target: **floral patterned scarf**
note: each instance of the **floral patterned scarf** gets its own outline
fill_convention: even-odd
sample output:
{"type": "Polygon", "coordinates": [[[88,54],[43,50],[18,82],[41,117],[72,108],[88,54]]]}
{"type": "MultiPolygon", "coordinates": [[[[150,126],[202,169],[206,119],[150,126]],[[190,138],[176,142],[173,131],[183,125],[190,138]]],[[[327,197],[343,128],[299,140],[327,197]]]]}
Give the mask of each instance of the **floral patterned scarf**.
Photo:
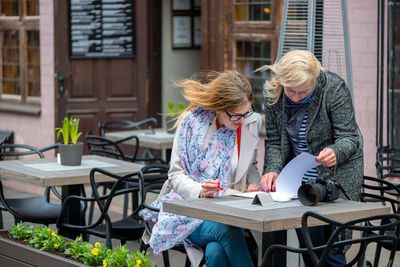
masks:
{"type": "MultiPolygon", "coordinates": [[[[199,183],[204,182],[203,174],[205,174],[213,179],[219,179],[221,183],[221,187],[225,187],[228,183],[229,179],[231,158],[235,143],[236,132],[224,127],[219,128],[216,133],[212,136],[210,142],[204,147],[204,142],[207,131],[215,116],[215,112],[197,107],[190,111],[186,117],[182,120],[179,132],[178,145],[178,152],[182,166],[185,172],[190,178],[199,183]]],[[[145,220],[152,220],[156,223],[153,228],[149,244],[157,256],[162,251],[169,249],[182,242],[204,221],[188,217],[164,212],[161,210],[159,214],[146,210],[143,211],[143,216],[145,220]]],[[[161,208],[164,201],[170,200],[183,199],[181,196],[172,190],[171,192],[158,198],[152,205],[156,207],[161,208]]]]}

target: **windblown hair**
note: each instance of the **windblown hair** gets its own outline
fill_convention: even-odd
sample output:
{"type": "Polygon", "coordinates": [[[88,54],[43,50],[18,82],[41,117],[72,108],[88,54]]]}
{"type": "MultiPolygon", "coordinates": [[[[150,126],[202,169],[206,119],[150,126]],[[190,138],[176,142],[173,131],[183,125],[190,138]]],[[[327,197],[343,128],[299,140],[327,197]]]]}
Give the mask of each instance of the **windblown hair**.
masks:
{"type": "Polygon", "coordinates": [[[311,79],[313,80],[313,86],[315,86],[316,81],[321,71],[325,71],[321,64],[314,55],[314,54],[306,50],[293,50],[286,53],[279,61],[272,65],[266,65],[259,68],[258,70],[264,70],[268,69],[271,70],[272,79],[264,83],[264,92],[267,99],[267,104],[272,105],[278,101],[284,86],[293,87],[301,85],[311,79]]]}
{"type": "MultiPolygon", "coordinates": [[[[227,110],[228,111],[233,111],[254,100],[254,98],[250,82],[246,77],[238,72],[231,70],[221,72],[211,72],[204,76],[205,83],[201,82],[194,78],[184,80],[174,84],[178,87],[184,88],[183,95],[185,99],[189,101],[189,105],[185,110],[186,112],[198,106],[208,110],[219,111],[227,110]]],[[[175,128],[179,124],[182,118],[182,114],[181,114],[175,124],[175,128]]]]}

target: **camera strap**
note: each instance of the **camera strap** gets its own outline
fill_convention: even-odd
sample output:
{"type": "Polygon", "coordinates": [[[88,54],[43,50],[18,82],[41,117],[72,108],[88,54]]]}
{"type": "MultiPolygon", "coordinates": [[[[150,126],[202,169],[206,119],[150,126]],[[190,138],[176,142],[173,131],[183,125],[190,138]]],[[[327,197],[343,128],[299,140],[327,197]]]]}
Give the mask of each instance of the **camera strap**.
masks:
{"type": "Polygon", "coordinates": [[[338,183],[336,179],[332,179],[335,183],[335,184],[339,190],[343,193],[348,200],[352,200],[350,198],[342,186],[338,183]]]}

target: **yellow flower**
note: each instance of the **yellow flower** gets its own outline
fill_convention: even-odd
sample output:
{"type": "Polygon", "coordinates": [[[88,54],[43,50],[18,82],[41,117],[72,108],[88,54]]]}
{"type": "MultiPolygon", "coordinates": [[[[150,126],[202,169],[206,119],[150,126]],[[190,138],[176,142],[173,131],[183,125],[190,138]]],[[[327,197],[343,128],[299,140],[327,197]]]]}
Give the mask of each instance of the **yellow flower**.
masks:
{"type": "Polygon", "coordinates": [[[95,245],[96,248],[98,248],[102,245],[98,242],[96,242],[95,245]]]}
{"type": "Polygon", "coordinates": [[[137,260],[136,263],[136,267],[139,267],[142,262],[140,261],[142,260],[137,260]]]}
{"type": "Polygon", "coordinates": [[[48,244],[44,243],[43,246],[44,247],[48,244]]]}
{"type": "Polygon", "coordinates": [[[59,237],[54,231],[51,235],[57,237],[55,238],[59,239],[59,237]]]}
{"type": "Polygon", "coordinates": [[[58,249],[59,245],[58,247],[58,244],[54,244],[54,248],[57,249],[58,249]]]}
{"type": "Polygon", "coordinates": [[[49,228],[47,229],[48,233],[51,233],[52,230],[49,228]]]}
{"type": "Polygon", "coordinates": [[[103,260],[103,267],[106,267],[107,265],[107,264],[106,260],[103,260]]]}
{"type": "Polygon", "coordinates": [[[92,244],[90,244],[90,247],[93,248],[92,244]]]}
{"type": "Polygon", "coordinates": [[[82,239],[81,236],[79,236],[77,240],[79,243],[82,239]]]}
{"type": "Polygon", "coordinates": [[[99,251],[98,248],[93,248],[91,252],[93,255],[97,256],[99,251]]]}

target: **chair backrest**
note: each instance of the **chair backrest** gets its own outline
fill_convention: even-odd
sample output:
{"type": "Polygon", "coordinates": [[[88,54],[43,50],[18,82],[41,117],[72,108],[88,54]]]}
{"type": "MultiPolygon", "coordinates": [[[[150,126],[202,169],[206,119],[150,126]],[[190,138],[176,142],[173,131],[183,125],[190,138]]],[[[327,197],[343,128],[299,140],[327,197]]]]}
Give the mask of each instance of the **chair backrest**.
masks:
{"type": "Polygon", "coordinates": [[[359,199],[363,202],[382,202],[383,205],[390,204],[393,213],[400,214],[400,210],[399,208],[400,200],[396,197],[400,196],[400,188],[395,184],[391,182],[386,180],[368,176],[364,176],[363,181],[362,188],[362,192],[359,199]]]}
{"type": "MultiPolygon", "coordinates": [[[[111,227],[111,219],[108,213],[111,204],[116,196],[128,194],[138,191],[139,187],[131,186],[127,187],[123,186],[125,182],[138,182],[138,172],[134,172],[123,176],[98,168],[93,168],[90,172],[90,183],[93,193],[93,197],[71,195],[64,200],[57,224],[57,228],[73,228],[83,230],[93,228],[104,222],[107,224],[107,227],[111,227]],[[83,201],[85,205],[89,202],[95,202],[100,211],[100,215],[95,219],[93,223],[84,226],[78,225],[65,224],[67,213],[70,203],[75,200],[83,201]],[[112,184],[110,191],[106,194],[100,193],[98,185],[98,177],[104,177],[104,175],[115,180],[108,183],[112,184]]],[[[137,206],[141,206],[139,202],[137,206]]]]}
{"type": "Polygon", "coordinates": [[[100,121],[98,125],[100,135],[103,136],[105,135],[105,132],[113,131],[130,130],[138,130],[151,127],[152,128],[157,128],[158,124],[156,118],[151,117],[140,121],[135,122],[130,120],[113,120],[102,123],[100,121]]]}
{"type": "Polygon", "coordinates": [[[21,144],[3,144],[5,145],[0,145],[0,160],[2,160],[7,157],[16,157],[32,155],[36,155],[40,157],[40,158],[44,158],[44,156],[42,152],[37,148],[29,145],[21,144]]]}
{"type": "Polygon", "coordinates": [[[108,157],[119,159],[127,161],[136,161],[137,156],[139,151],[139,140],[137,136],[133,135],[122,139],[117,141],[113,141],[102,136],[92,135],[89,131],[86,136],[86,142],[88,146],[88,150],[90,154],[94,155],[98,155],[108,157]],[[123,151],[119,145],[121,143],[131,139],[135,140],[136,144],[135,146],[131,146],[132,148],[132,154],[128,154],[123,151]]]}
{"type": "Polygon", "coordinates": [[[398,157],[391,155],[386,155],[388,156],[383,156],[379,158],[376,163],[377,178],[389,180],[394,179],[400,179],[400,157],[398,157]]]}
{"type": "Polygon", "coordinates": [[[383,242],[387,242],[392,243],[388,262],[393,262],[398,241],[400,218],[400,214],[386,214],[370,216],[351,220],[343,223],[329,218],[313,211],[308,211],[302,215],[302,233],[304,237],[306,248],[297,248],[281,245],[273,245],[269,247],[263,259],[261,266],[268,266],[272,259],[273,253],[278,250],[284,250],[299,253],[305,253],[309,255],[312,261],[314,266],[326,266],[327,258],[330,252],[334,249],[342,250],[345,246],[359,244],[353,247],[357,250],[352,257],[347,256],[347,266],[354,266],[355,264],[363,261],[368,245],[373,243],[377,244],[383,242]],[[310,234],[308,223],[310,217],[313,221],[318,220],[333,226],[335,229],[328,240],[325,245],[317,247],[313,246],[310,234]],[[353,236],[362,236],[359,238],[355,238],[344,240],[339,239],[349,230],[353,231],[353,236]],[[382,222],[378,225],[374,225],[369,222],[378,220],[382,222]],[[362,235],[366,232],[373,232],[376,234],[370,235],[362,235]],[[387,231],[394,229],[396,230],[390,233],[387,231]],[[358,231],[360,234],[354,234],[358,231]]]}
{"type": "MultiPolygon", "coordinates": [[[[169,166],[165,164],[150,164],[145,166],[140,170],[139,175],[139,179],[141,203],[141,209],[149,209],[150,211],[158,213],[159,209],[152,206],[148,203],[146,203],[147,194],[150,192],[157,194],[159,194],[162,187],[164,183],[168,178],[168,174],[169,166]]],[[[144,224],[146,232],[151,236],[152,228],[154,224],[151,220],[148,221],[144,220],[144,224]]]]}

